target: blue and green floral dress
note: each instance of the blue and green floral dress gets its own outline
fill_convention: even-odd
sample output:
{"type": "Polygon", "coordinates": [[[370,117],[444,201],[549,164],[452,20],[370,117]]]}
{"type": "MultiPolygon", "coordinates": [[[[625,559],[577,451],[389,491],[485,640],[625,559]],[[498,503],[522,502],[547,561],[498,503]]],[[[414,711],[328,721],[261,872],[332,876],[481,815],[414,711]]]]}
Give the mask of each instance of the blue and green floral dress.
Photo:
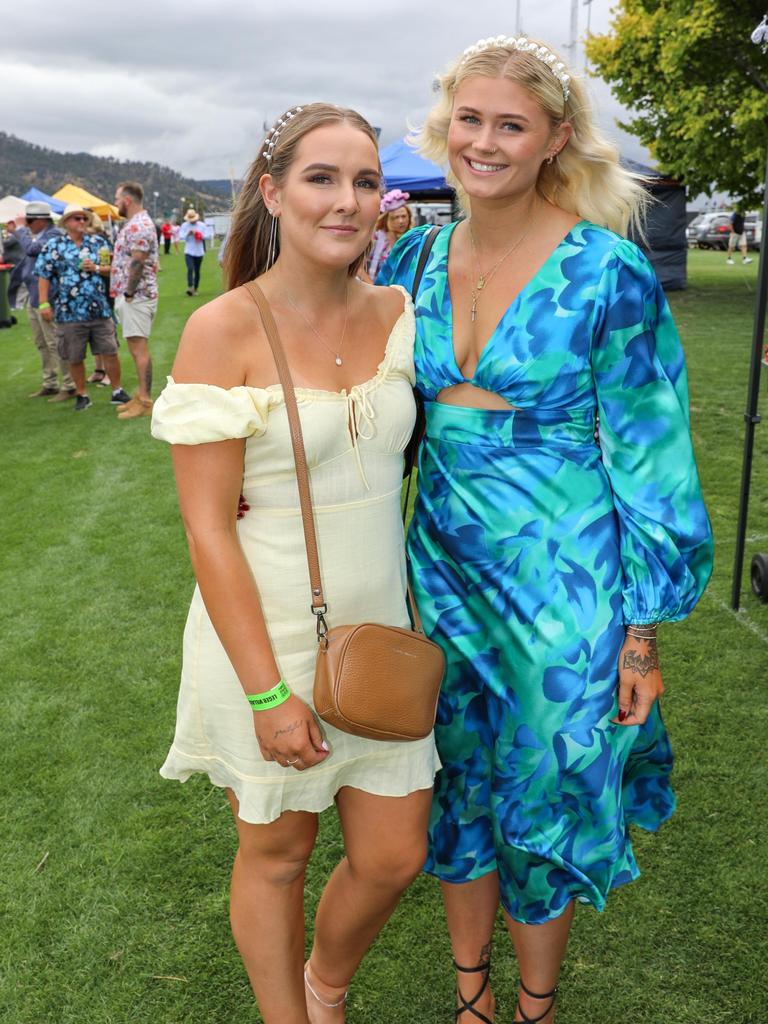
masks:
{"type": "MultiPolygon", "coordinates": [[[[638,876],[628,830],[630,821],[653,831],[675,810],[669,779],[673,756],[657,703],[645,726],[616,727],[618,658],[627,623],[671,622],[690,614],[710,576],[713,547],[689,433],[687,381],[683,353],[665,297],[647,260],[635,244],[584,220],[571,230],[507,310],[485,347],[470,384],[502,395],[516,410],[487,410],[442,404],[435,399],[442,389],[466,382],[453,357],[451,300],[447,272],[449,243],[455,224],[442,228],[427,262],[417,298],[416,376],[426,407],[426,434],[419,456],[419,490],[408,543],[415,592],[426,630],[444,649],[448,663],[435,732],[443,769],[436,779],[427,870],[449,882],[464,882],[498,870],[504,908],[516,920],[537,924],[558,916],[574,897],[602,909],[609,890],[638,876]],[[593,436],[599,412],[599,444],[593,436]]],[[[415,229],[400,239],[377,283],[411,286],[426,229],[415,229]]]]}

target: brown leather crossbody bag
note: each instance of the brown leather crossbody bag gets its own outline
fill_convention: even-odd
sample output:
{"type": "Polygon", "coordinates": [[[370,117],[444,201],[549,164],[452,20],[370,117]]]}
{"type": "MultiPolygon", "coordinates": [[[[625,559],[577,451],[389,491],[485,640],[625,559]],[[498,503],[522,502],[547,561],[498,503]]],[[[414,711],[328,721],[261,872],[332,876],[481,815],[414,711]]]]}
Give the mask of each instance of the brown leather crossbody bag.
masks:
{"type": "Polygon", "coordinates": [[[390,741],[414,741],[428,736],[434,725],[437,703],[445,662],[442,650],[424,635],[417,608],[408,583],[408,596],[414,628],[408,629],[367,622],[329,628],[325,617],[328,610],[321,581],[309,477],[298,409],[289,368],[268,302],[257,283],[251,282],[245,286],[257,303],[276,364],[286,404],[296,469],[311,589],[311,613],[315,616],[318,648],[313,697],[316,712],[322,720],[342,731],[366,738],[390,741]]]}

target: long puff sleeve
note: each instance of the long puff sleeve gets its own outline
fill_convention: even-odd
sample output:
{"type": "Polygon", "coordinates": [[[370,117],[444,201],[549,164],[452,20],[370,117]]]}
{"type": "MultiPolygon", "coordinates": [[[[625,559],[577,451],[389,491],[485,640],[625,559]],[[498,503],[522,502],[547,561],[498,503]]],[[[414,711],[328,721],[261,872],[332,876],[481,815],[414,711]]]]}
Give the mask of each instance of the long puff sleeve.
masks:
{"type": "Polygon", "coordinates": [[[591,360],[599,408],[599,438],[603,461],[611,483],[620,532],[621,555],[624,578],[624,621],[642,623],[679,620],[691,612],[701,595],[712,571],[713,539],[703,499],[689,429],[687,377],[682,347],[665,296],[647,259],[635,245],[622,240],[615,248],[605,266],[596,304],[591,360]]]}

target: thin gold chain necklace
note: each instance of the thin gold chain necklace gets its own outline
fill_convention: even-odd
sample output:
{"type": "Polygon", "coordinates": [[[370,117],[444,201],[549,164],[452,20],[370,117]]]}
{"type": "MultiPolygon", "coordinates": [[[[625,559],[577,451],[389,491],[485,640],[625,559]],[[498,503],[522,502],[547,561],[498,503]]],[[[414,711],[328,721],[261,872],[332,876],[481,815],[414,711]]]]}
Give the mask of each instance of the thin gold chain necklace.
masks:
{"type": "Polygon", "coordinates": [[[294,310],[301,316],[326,350],[334,355],[336,365],[340,367],[343,365],[342,352],[347,328],[348,318],[348,300],[349,286],[347,282],[345,293],[345,313],[343,329],[339,342],[338,351],[329,346],[323,337],[298,306],[288,290],[284,288],[285,293],[289,303],[294,310]]]}
{"type": "Polygon", "coordinates": [[[478,277],[476,283],[471,286],[472,305],[471,310],[471,321],[476,322],[477,306],[480,293],[488,283],[504,261],[519,247],[528,235],[533,224],[533,219],[531,218],[528,226],[523,233],[492,267],[489,271],[483,272],[480,266],[477,248],[470,219],[468,224],[473,260],[477,269],[478,277]]]}

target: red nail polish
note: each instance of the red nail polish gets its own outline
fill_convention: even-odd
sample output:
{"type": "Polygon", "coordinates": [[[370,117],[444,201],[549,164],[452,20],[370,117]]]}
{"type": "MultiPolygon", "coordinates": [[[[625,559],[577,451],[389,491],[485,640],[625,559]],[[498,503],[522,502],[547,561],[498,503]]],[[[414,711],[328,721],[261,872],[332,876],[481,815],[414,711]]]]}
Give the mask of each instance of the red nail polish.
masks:
{"type": "Polygon", "coordinates": [[[622,722],[628,717],[628,712],[625,711],[621,709],[619,709],[618,714],[618,719],[621,723],[622,722]]]}

